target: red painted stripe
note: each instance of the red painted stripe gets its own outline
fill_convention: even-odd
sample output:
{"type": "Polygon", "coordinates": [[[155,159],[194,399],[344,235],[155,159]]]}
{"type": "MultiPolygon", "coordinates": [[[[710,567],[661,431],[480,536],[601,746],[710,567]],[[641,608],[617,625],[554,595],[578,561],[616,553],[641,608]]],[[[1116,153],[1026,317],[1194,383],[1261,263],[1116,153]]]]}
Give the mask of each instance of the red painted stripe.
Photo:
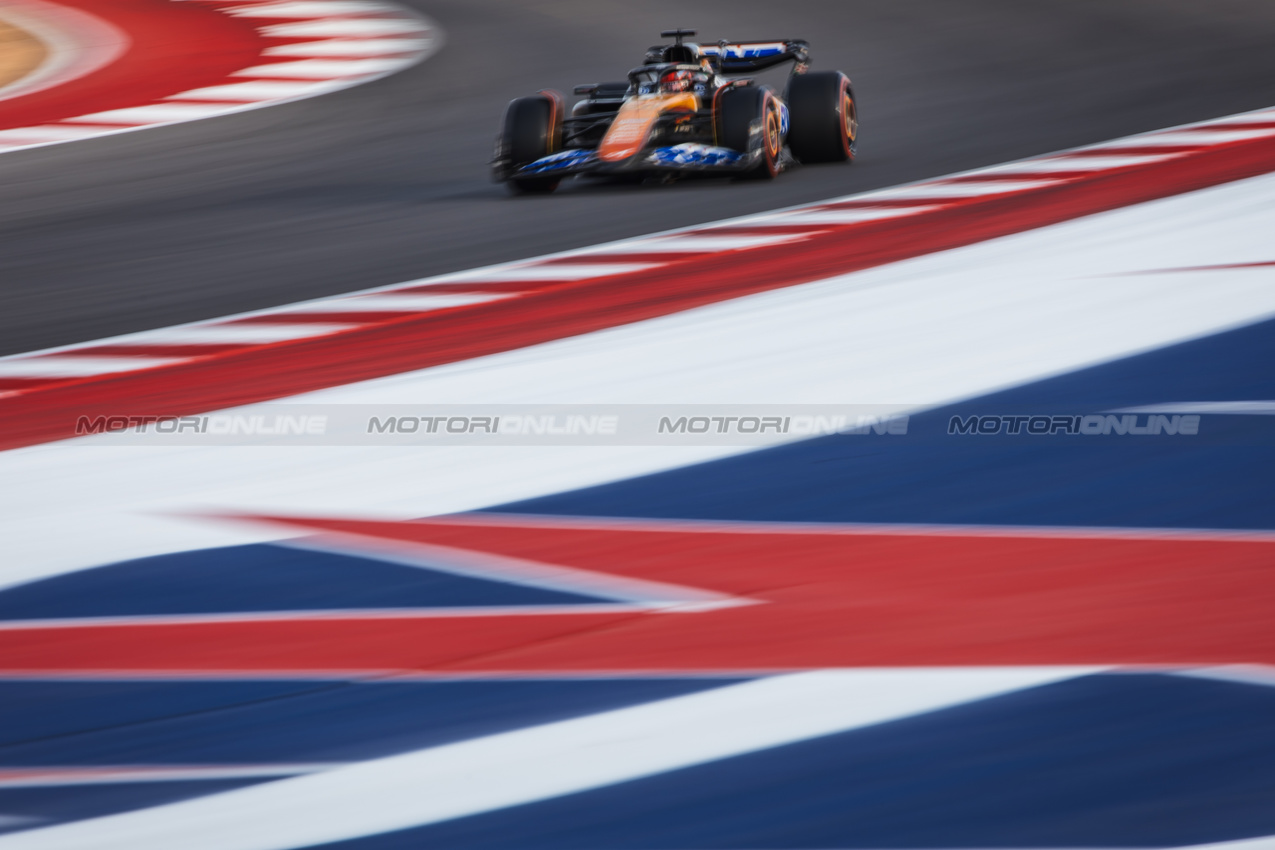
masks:
{"type": "Polygon", "coordinates": [[[454,523],[286,519],[292,528],[331,531],[398,543],[442,545],[642,580],[678,583],[759,601],[754,605],[693,613],[586,614],[439,620],[335,620],[6,630],[0,633],[0,669],[11,671],[94,670],[414,670],[447,672],[637,670],[728,671],[888,665],[1145,664],[1275,663],[1275,631],[1268,626],[1275,586],[1269,579],[1275,544],[1269,541],[994,536],[667,531],[623,527],[566,528],[454,523]]]}
{"type": "Polygon", "coordinates": [[[203,4],[162,0],[56,0],[59,4],[76,8],[111,23],[128,34],[132,44],[122,56],[92,74],[28,96],[6,101],[0,120],[0,130],[55,123],[63,119],[106,110],[141,106],[190,89],[224,83],[231,73],[257,63],[263,48],[279,40],[263,40],[249,20],[230,17],[203,4]]]}
{"type": "Polygon", "coordinates": [[[67,379],[46,377],[39,378],[0,377],[0,392],[4,392],[16,390],[29,390],[33,388],[62,382],[67,379]]]}
{"type": "MultiPolygon", "coordinates": [[[[798,246],[782,245],[699,257],[677,265],[548,288],[518,298],[415,315],[326,337],[269,345],[144,372],[108,376],[0,399],[0,449],[71,437],[77,416],[126,412],[132,415],[182,415],[250,403],[490,354],[660,316],[740,296],[811,281],[960,246],[1174,194],[1265,173],[1275,168],[1275,138],[1225,144],[1151,168],[1124,169],[1024,192],[965,201],[915,215],[816,232],[798,246]]],[[[785,228],[736,228],[711,229],[713,235],[731,232],[777,233],[785,228]]]]}

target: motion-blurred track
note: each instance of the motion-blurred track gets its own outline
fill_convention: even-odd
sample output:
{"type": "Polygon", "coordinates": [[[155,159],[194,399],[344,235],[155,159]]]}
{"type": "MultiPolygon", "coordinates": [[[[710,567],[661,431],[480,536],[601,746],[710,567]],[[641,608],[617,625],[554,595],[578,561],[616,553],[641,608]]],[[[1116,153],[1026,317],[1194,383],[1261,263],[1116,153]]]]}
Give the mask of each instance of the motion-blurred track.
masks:
{"type": "Polygon", "coordinates": [[[771,3],[698,3],[693,22],[682,5],[555,0],[537,3],[410,1],[446,32],[445,48],[422,66],[368,86],[269,110],[0,157],[0,300],[0,353],[6,354],[254,309],[889,185],[1275,103],[1275,59],[1269,49],[1275,9],[1260,0],[1213,2],[1060,2],[1023,4],[1002,0],[790,4],[777,21],[771,3]],[[560,88],[621,75],[662,27],[696,25],[707,38],[791,35],[814,41],[816,68],[844,68],[856,79],[867,134],[856,166],[801,169],[772,184],[707,183],[665,187],[571,185],[552,198],[512,199],[487,180],[486,162],[499,113],[507,99],[543,85],[560,88]]]}

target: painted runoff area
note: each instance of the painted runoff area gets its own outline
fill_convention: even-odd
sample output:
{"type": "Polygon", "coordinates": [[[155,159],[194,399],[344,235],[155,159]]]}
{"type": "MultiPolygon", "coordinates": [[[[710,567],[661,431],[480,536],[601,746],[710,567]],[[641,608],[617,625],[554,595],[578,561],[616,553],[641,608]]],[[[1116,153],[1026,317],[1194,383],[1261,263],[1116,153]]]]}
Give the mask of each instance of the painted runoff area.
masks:
{"type": "MultiPolygon", "coordinates": [[[[296,372],[242,400],[285,404],[829,404],[847,399],[911,417],[908,435],[834,435],[753,451],[736,446],[116,446],[109,435],[49,442],[56,428],[0,454],[1,533],[11,557],[0,574],[0,847],[1270,847],[1275,821],[1275,658],[1268,622],[1273,529],[1263,401],[1274,397],[1275,295],[1264,112],[1227,120],[1238,129],[1172,131],[1106,147],[1094,171],[1072,171],[1084,153],[409,286],[530,288],[510,300],[542,318],[548,339],[487,353],[453,335],[446,347],[374,358],[400,330],[420,335],[418,316],[379,317],[366,329],[352,308],[291,358],[368,355],[373,374],[298,391],[296,372]],[[1200,433],[1097,438],[949,435],[951,417],[1034,412],[1204,411],[1200,433]],[[726,278],[668,308],[648,304],[680,283],[684,247],[726,278]],[[579,318],[601,304],[619,305],[623,321],[579,318]],[[1109,162],[1112,146],[1148,159],[1109,162]]],[[[138,389],[86,373],[16,388],[14,417],[48,415],[44,392],[123,403],[138,389]]],[[[245,364],[269,351],[230,352],[243,360],[206,364],[213,378],[252,377],[245,364]]],[[[323,326],[290,319],[309,308],[281,308],[257,325],[323,326]]],[[[217,388],[184,399],[192,410],[216,410],[217,388]]],[[[156,363],[151,388],[190,378],[156,363]]],[[[408,298],[401,288],[348,298],[408,298]]]]}

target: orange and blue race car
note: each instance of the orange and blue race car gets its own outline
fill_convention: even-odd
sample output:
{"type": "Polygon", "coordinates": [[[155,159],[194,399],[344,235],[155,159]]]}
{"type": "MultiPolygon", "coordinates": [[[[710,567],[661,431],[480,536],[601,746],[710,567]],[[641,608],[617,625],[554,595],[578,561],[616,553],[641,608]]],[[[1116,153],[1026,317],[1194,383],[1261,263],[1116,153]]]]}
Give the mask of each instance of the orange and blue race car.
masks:
{"type": "Polygon", "coordinates": [[[627,81],[576,86],[575,94],[585,96],[567,112],[564,96],[550,89],[511,101],[506,110],[493,161],[494,179],[509,183],[517,192],[540,193],[554,190],[563,178],[578,174],[645,177],[716,173],[772,178],[791,163],[845,162],[855,158],[858,130],[856,102],[849,77],[838,71],[810,72],[809,45],[806,41],[730,42],[702,45],[686,41],[696,31],[680,29],[660,33],[676,42],[649,48],[643,64],[629,72],[627,81]],[[793,65],[782,94],[748,76],[789,62],[793,65]]]}

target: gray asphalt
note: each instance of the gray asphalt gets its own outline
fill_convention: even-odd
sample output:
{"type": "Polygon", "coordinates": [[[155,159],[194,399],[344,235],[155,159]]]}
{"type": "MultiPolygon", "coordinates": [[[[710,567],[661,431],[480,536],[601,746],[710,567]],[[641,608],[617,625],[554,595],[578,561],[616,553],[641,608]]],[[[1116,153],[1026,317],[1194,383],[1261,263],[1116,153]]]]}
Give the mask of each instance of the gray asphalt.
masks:
{"type": "Polygon", "coordinates": [[[321,98],[218,119],[0,156],[0,353],[13,353],[282,304],[909,181],[1275,103],[1275,4],[1267,0],[1057,0],[646,0],[402,0],[431,16],[446,32],[447,46],[423,65],[385,80],[321,98]],[[666,186],[600,186],[577,181],[552,196],[513,198],[488,179],[487,161],[503,105],[522,93],[623,77],[662,28],[697,27],[702,39],[804,37],[813,43],[814,69],[842,68],[856,83],[862,118],[860,158],[853,166],[802,167],[771,183],[697,182],[666,186]]]}

